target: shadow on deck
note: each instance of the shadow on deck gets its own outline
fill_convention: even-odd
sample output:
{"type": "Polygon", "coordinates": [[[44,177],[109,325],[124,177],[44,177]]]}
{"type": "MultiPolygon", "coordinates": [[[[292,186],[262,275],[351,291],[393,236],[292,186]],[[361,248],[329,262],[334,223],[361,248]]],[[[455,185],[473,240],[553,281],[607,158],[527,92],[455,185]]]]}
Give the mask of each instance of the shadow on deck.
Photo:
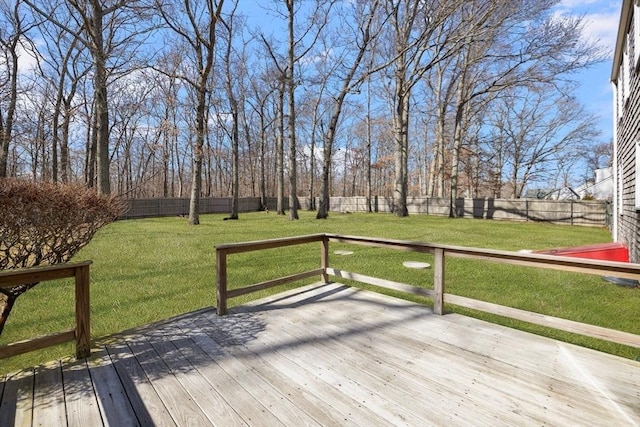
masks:
{"type": "Polygon", "coordinates": [[[640,425],[640,363],[455,314],[436,316],[430,309],[417,304],[337,284],[312,285],[235,308],[228,316],[218,317],[212,309],[195,312],[122,334],[102,344],[91,359],[68,363],[61,362],[6,377],[0,385],[0,425],[217,425],[530,425],[640,425]]]}

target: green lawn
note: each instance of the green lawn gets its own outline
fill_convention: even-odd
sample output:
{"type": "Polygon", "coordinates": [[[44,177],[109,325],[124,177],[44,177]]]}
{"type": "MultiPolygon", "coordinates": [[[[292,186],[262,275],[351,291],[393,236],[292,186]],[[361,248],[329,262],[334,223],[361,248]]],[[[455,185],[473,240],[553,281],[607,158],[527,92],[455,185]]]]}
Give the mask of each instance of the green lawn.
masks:
{"type": "MultiPolygon", "coordinates": [[[[201,217],[201,226],[189,226],[185,219],[177,217],[120,221],[101,229],[92,242],[76,256],[75,260],[93,259],[91,293],[92,337],[97,340],[123,330],[201,308],[215,305],[215,245],[219,244],[325,232],[508,250],[555,248],[611,241],[610,233],[604,229],[531,223],[519,223],[413,215],[405,219],[386,214],[332,214],[328,220],[315,220],[315,213],[301,212],[301,220],[291,221],[286,217],[261,212],[240,215],[240,221],[222,221],[223,215],[206,215],[201,217]]],[[[637,309],[640,305],[640,289],[630,289],[610,284],[595,276],[518,267],[461,259],[447,259],[446,288],[448,292],[556,316],[640,334],[637,309]]],[[[19,298],[0,340],[2,344],[73,327],[73,282],[68,280],[41,284],[19,298]]],[[[404,260],[430,260],[430,256],[377,248],[332,244],[330,264],[337,268],[415,285],[432,286],[432,270],[407,270],[401,265],[404,260]],[[339,256],[332,254],[337,248],[355,251],[352,256],[339,256]]],[[[228,265],[230,286],[241,286],[319,267],[319,243],[230,256],[228,265]]],[[[632,358],[638,357],[638,350],[448,307],[448,311],[459,311],[632,358]]],[[[68,344],[1,361],[0,372],[8,372],[73,353],[72,345],[68,344]]],[[[232,300],[231,305],[241,303],[243,298],[232,300]]]]}

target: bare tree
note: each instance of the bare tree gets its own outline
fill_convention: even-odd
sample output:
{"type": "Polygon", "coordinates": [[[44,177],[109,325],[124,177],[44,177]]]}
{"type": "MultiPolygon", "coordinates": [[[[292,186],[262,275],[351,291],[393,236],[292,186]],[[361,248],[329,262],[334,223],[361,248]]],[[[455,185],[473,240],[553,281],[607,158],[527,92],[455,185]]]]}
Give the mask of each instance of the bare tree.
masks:
{"type": "MultiPolygon", "coordinates": [[[[268,210],[267,199],[267,172],[266,167],[268,160],[269,134],[275,133],[268,131],[274,127],[275,119],[270,114],[269,103],[277,89],[276,84],[269,78],[268,74],[256,72],[249,80],[250,94],[247,98],[247,103],[257,116],[258,120],[257,127],[258,127],[259,151],[258,161],[259,163],[259,191],[262,209],[268,210]]],[[[247,112],[246,115],[251,114],[247,112]]]]}
{"type": "Polygon", "coordinates": [[[193,153],[193,164],[191,194],[189,213],[189,223],[193,225],[199,224],[199,204],[202,182],[203,152],[206,138],[209,82],[213,70],[217,35],[216,30],[221,17],[224,0],[207,0],[203,2],[196,2],[192,0],[185,0],[180,4],[155,0],[156,7],[167,26],[175,33],[179,41],[191,50],[183,57],[189,65],[184,67],[186,72],[180,73],[177,77],[186,82],[195,93],[196,102],[195,127],[195,141],[193,153]]]}
{"type": "Polygon", "coordinates": [[[386,56],[391,59],[393,88],[393,118],[395,153],[395,185],[393,211],[398,217],[408,216],[407,197],[409,146],[409,120],[411,95],[414,88],[431,68],[451,55],[459,48],[460,38],[458,28],[461,24],[456,18],[457,10],[463,2],[457,1],[444,2],[415,0],[406,1],[386,0],[386,9],[390,16],[390,42],[386,56]]]}
{"type": "Polygon", "coordinates": [[[504,154],[511,186],[513,198],[521,198],[524,189],[529,182],[547,180],[556,168],[556,162],[587,142],[598,137],[598,131],[593,127],[594,117],[585,112],[583,107],[570,97],[554,96],[552,91],[530,91],[524,94],[501,98],[500,112],[496,117],[497,123],[503,131],[504,138],[502,142],[505,146],[504,154]]]}
{"type": "MultiPolygon", "coordinates": [[[[499,195],[512,164],[514,121],[500,119],[503,97],[523,97],[549,88],[554,97],[571,92],[571,71],[597,61],[591,42],[576,38],[584,21],[552,14],[554,1],[508,2],[503,0],[441,1],[430,0],[320,1],[273,0],[267,12],[277,17],[272,34],[246,33],[239,1],[226,2],[223,10],[221,0],[146,0],[68,1],[14,0],[27,3],[44,18],[28,35],[48,41],[37,56],[41,71],[31,80],[20,78],[12,124],[13,144],[9,152],[11,174],[28,173],[35,179],[63,179],[85,176],[86,182],[101,187],[96,175],[104,175],[104,118],[98,68],[103,61],[108,92],[107,160],[114,189],[135,196],[175,196],[191,191],[190,222],[197,223],[200,196],[229,193],[233,198],[232,217],[238,216],[238,198],[259,193],[264,208],[270,195],[278,198],[277,211],[284,215],[289,195],[289,218],[296,219],[298,190],[303,187],[311,209],[319,196],[318,218],[327,217],[330,192],[366,195],[371,211],[374,194],[394,199],[395,215],[407,215],[406,196],[425,193],[450,197],[451,205],[462,190],[475,195],[491,185],[491,195],[499,195]],[[153,45],[144,43],[143,36],[154,24],[142,22],[152,3],[158,9],[152,17],[165,23],[153,45]],[[100,51],[98,28],[102,28],[103,57],[95,59],[100,51]],[[154,72],[131,69],[151,62],[154,72]],[[24,93],[24,82],[32,84],[32,90],[24,93]],[[388,114],[375,117],[382,108],[388,108],[388,114]],[[101,14],[102,27],[92,19],[101,14]]],[[[0,104],[3,125],[10,102],[9,90],[0,104]]],[[[562,166],[562,180],[575,172],[566,161],[562,166]]],[[[1,73],[10,70],[10,54],[2,64],[1,73]]],[[[547,170],[547,179],[561,180],[560,175],[547,170]]]]}
{"type": "Polygon", "coordinates": [[[52,180],[66,183],[70,181],[71,169],[69,150],[70,126],[74,115],[75,105],[78,101],[74,99],[82,80],[87,76],[91,68],[90,61],[86,58],[87,52],[86,48],[64,30],[47,22],[43,22],[38,27],[43,36],[44,48],[39,47],[38,78],[48,81],[55,93],[51,115],[51,156],[52,180]]]}
{"type": "Polygon", "coordinates": [[[326,219],[328,215],[330,193],[329,189],[331,164],[332,164],[333,147],[345,99],[350,92],[360,86],[371,70],[359,73],[365,55],[379,31],[375,26],[377,22],[380,2],[376,0],[369,2],[357,2],[352,5],[353,22],[344,28],[341,37],[345,37],[338,46],[349,46],[349,48],[339,53],[336,52],[337,57],[329,58],[337,65],[336,72],[339,76],[336,83],[337,89],[335,93],[330,95],[333,99],[333,105],[328,124],[323,136],[323,157],[321,193],[316,219],[326,219]],[[350,46],[357,46],[357,50],[353,51],[350,46]]]}
{"type": "Polygon", "coordinates": [[[151,118],[157,122],[162,144],[162,197],[181,197],[184,186],[184,169],[182,165],[182,150],[180,150],[180,93],[182,89],[182,83],[177,76],[182,62],[182,52],[178,50],[171,50],[160,57],[157,67],[165,71],[153,75],[154,96],[156,99],[151,118]]]}
{"type": "Polygon", "coordinates": [[[601,142],[596,144],[590,143],[582,148],[580,152],[584,158],[587,166],[585,180],[593,178],[594,173],[598,169],[609,167],[612,165],[613,153],[613,141],[610,140],[608,143],[601,142]]]}
{"type": "Polygon", "coordinates": [[[226,30],[226,45],[224,57],[225,72],[224,83],[230,114],[232,129],[230,133],[232,154],[231,153],[232,171],[232,191],[231,214],[226,219],[238,220],[239,188],[239,123],[240,109],[237,92],[239,92],[234,84],[234,75],[241,73],[239,70],[232,71],[232,66],[240,66],[240,60],[232,65],[232,60],[234,29],[236,19],[235,14],[237,6],[237,0],[228,16],[222,23],[226,30]]]}
{"type": "Polygon", "coordinates": [[[93,59],[93,77],[96,155],[97,164],[96,173],[98,191],[107,195],[111,192],[109,161],[109,128],[108,79],[115,69],[127,62],[123,52],[142,34],[148,31],[148,27],[143,29],[139,24],[145,20],[144,8],[138,7],[137,1],[129,0],[114,0],[106,3],[99,0],[92,0],[85,2],[74,0],[47,2],[35,0],[24,0],[34,11],[68,33],[88,49],[93,59]],[[70,22],[77,24],[71,27],[70,22]],[[109,64],[109,58],[114,61],[109,64]]]}
{"type": "MultiPolygon", "coordinates": [[[[298,219],[297,179],[297,151],[296,130],[297,126],[296,119],[296,90],[300,83],[302,77],[296,73],[296,69],[303,58],[305,58],[313,48],[328,22],[329,14],[336,0],[325,1],[314,0],[314,4],[308,9],[312,12],[307,16],[307,22],[302,25],[295,25],[298,20],[302,21],[300,10],[301,3],[294,0],[284,0],[286,12],[281,14],[286,21],[287,27],[286,57],[277,54],[274,42],[268,42],[265,36],[260,36],[279,74],[278,78],[282,80],[282,91],[286,93],[287,113],[284,113],[284,101],[282,105],[281,119],[287,118],[287,137],[289,145],[289,218],[293,220],[298,219]]],[[[278,214],[285,213],[278,207],[278,214]]],[[[284,132],[284,122],[280,130],[284,132]]]]}
{"type": "Polygon", "coordinates": [[[465,23],[464,46],[460,49],[458,65],[454,70],[453,78],[457,85],[455,101],[450,195],[451,205],[450,213],[455,216],[454,201],[457,196],[461,148],[467,139],[472,139],[471,134],[467,137],[471,115],[486,112],[486,105],[495,97],[511,88],[524,88],[542,85],[550,86],[561,94],[566,86],[561,83],[567,79],[568,74],[589,66],[603,59],[602,49],[590,41],[584,41],[582,35],[584,21],[580,18],[555,16],[548,12],[552,5],[548,2],[530,2],[520,5],[497,2],[470,2],[462,8],[462,18],[465,23]]]}
{"type": "Polygon", "coordinates": [[[25,20],[25,15],[21,10],[23,4],[21,0],[12,1],[8,0],[0,2],[0,92],[2,99],[0,106],[0,178],[8,176],[8,166],[9,150],[11,143],[17,103],[19,93],[18,74],[19,56],[26,46],[30,44],[27,33],[34,24],[25,20]]]}

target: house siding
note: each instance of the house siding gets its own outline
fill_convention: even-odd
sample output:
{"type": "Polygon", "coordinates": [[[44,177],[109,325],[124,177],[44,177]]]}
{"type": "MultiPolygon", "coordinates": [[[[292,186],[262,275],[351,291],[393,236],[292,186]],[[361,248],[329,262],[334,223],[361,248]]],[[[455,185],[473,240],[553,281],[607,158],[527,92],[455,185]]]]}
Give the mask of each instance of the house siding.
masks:
{"type": "MultiPolygon", "coordinates": [[[[621,22],[619,31],[624,31],[625,41],[629,47],[627,55],[630,63],[628,67],[618,68],[623,75],[619,75],[613,81],[619,89],[624,83],[624,79],[628,79],[629,89],[628,99],[619,100],[620,96],[624,96],[620,90],[616,90],[617,103],[622,109],[621,114],[614,118],[617,143],[616,157],[618,169],[615,173],[615,177],[619,182],[615,189],[618,203],[617,231],[616,240],[628,246],[631,261],[636,263],[640,262],[640,239],[639,235],[640,225],[640,213],[636,208],[636,187],[638,178],[636,174],[636,153],[637,145],[640,140],[640,80],[634,50],[640,48],[634,37],[634,8],[632,1],[625,1],[623,5],[623,17],[627,7],[628,18],[627,22],[621,22]]],[[[619,67],[624,63],[622,57],[625,55],[617,55],[620,60],[614,67],[619,67]]],[[[625,44],[619,44],[616,49],[625,49],[625,44]]]]}

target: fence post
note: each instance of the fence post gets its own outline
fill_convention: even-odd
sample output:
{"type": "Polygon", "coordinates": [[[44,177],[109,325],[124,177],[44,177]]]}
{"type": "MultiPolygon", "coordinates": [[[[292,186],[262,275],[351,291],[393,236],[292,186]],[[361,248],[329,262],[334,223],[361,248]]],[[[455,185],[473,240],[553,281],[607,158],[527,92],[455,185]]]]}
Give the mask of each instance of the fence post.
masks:
{"type": "Polygon", "coordinates": [[[570,201],[570,225],[574,225],[574,201],[572,198],[570,201]]]}
{"type": "Polygon", "coordinates": [[[220,316],[227,314],[227,255],[225,250],[220,249],[216,249],[217,278],[217,314],[220,316]]]}
{"type": "Polygon", "coordinates": [[[75,333],[76,343],[76,358],[80,359],[89,357],[91,352],[90,341],[90,275],[89,273],[90,269],[89,265],[75,267],[75,289],[76,311],[76,329],[75,333]]]}
{"type": "Polygon", "coordinates": [[[329,239],[325,234],[321,241],[321,265],[322,271],[322,279],[324,283],[329,283],[328,274],[326,270],[329,266],[329,239]]]}
{"type": "Polygon", "coordinates": [[[435,248],[434,255],[434,293],[433,297],[434,309],[434,313],[440,315],[444,314],[444,272],[445,262],[444,249],[440,248],[435,248]]]}

